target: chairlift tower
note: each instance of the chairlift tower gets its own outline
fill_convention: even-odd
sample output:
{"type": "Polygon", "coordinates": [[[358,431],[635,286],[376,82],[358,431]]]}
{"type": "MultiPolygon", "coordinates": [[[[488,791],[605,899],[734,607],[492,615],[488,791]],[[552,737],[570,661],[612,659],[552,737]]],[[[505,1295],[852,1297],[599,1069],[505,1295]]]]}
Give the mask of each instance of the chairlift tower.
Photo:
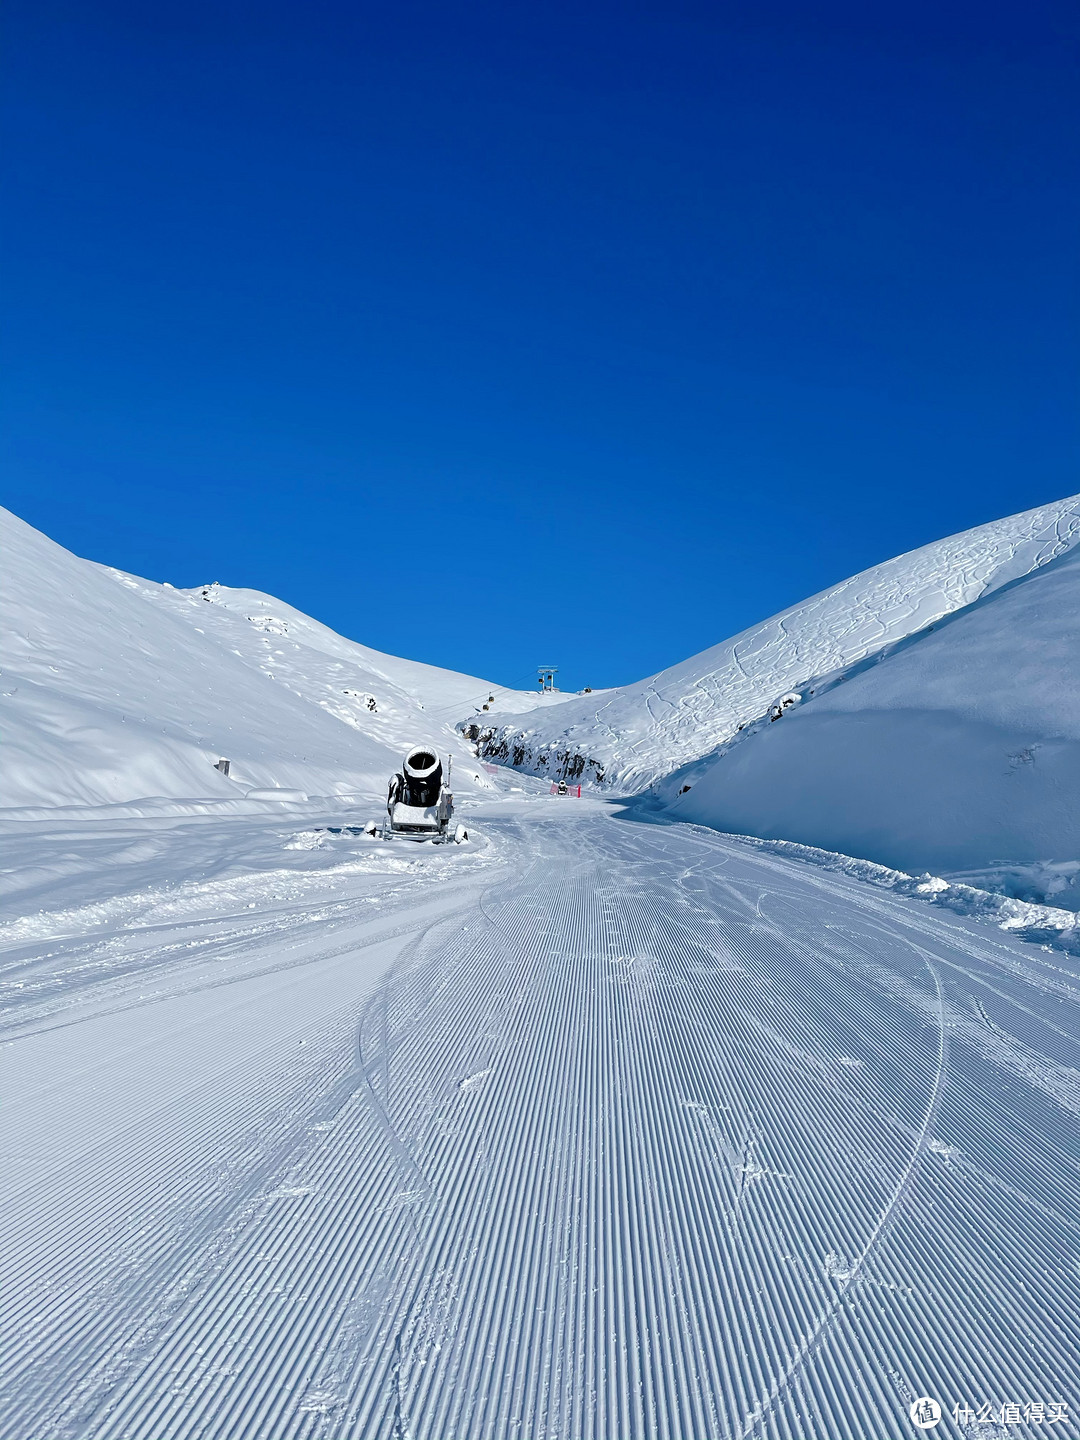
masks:
{"type": "Polygon", "coordinates": [[[555,692],[557,688],[555,684],[555,677],[558,672],[558,667],[542,666],[537,668],[539,690],[543,692],[555,692]]]}

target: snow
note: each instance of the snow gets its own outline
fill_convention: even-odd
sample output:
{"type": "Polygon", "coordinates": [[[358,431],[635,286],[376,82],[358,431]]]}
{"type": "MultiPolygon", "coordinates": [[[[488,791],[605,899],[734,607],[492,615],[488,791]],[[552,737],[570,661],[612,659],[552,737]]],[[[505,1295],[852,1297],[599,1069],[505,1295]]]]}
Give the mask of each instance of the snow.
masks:
{"type": "Polygon", "coordinates": [[[1080,843],[1080,677],[1074,659],[1080,651],[1080,551],[1074,550],[975,603],[912,640],[821,686],[778,723],[766,723],[747,733],[695,777],[689,793],[671,798],[671,814],[728,830],[804,843],[867,858],[904,870],[928,870],[1077,908],[1080,843]]]}
{"type": "Polygon", "coordinates": [[[6,822],[6,863],[40,878],[36,923],[0,935],[0,1305],[0,1435],[5,1440],[174,1440],[235,1434],[269,1440],[474,1440],[501,1435],[853,1439],[904,1433],[912,1400],[1073,1403],[1080,1339],[1066,1307],[1076,1281],[1078,984],[1070,958],[912,898],[690,825],[631,825],[594,798],[568,805],[528,787],[470,801],[479,847],[386,846],[311,808],[303,824],[259,814],[6,822]]]}
{"type": "MultiPolygon", "coordinates": [[[[867,1440],[908,1433],[911,1404],[1077,1407],[1080,1337],[1069,1307],[1077,1276],[1080,952],[1075,914],[978,890],[971,877],[1028,877],[1066,895],[1080,864],[1063,859],[970,868],[966,879],[908,872],[784,841],[729,835],[673,817],[711,793],[728,766],[821,740],[870,719],[886,729],[910,714],[957,765],[979,725],[1021,747],[1001,793],[1074,744],[1073,681],[1047,678],[1076,652],[1071,509],[1014,518],[801,608],[759,674],[730,704],[758,709],[723,761],[695,748],[729,702],[705,685],[699,737],[674,729],[692,762],[692,790],[616,805],[588,787],[569,804],[542,778],[477,763],[451,727],[493,694],[480,680],[376,654],[265,595],[212,585],[185,593],[78,560],[7,516],[4,797],[0,825],[0,1307],[0,1440],[482,1440],[517,1435],[562,1440],[867,1440]],[[456,748],[455,787],[469,845],[381,841],[363,829],[407,747],[456,748]],[[857,654],[819,683],[796,660],[857,654]],[[948,603],[953,618],[907,640],[908,629],[948,603]]],[[[882,761],[878,809],[901,798],[903,767],[882,761]]],[[[532,713],[537,729],[570,702],[548,695],[532,713]]],[[[668,731],[641,729],[642,754],[668,731]]]]}
{"type": "Polygon", "coordinates": [[[504,709],[481,722],[491,733],[481,746],[487,754],[540,774],[559,773],[568,766],[589,781],[602,774],[604,785],[624,794],[639,792],[731,739],[742,726],[757,720],[786,693],[802,694],[813,680],[853,664],[989,594],[1068,551],[1080,538],[1080,496],[1074,496],[938,541],[874,567],[646,680],[598,696],[578,697],[519,718],[504,709]]]}
{"type": "MultiPolygon", "coordinates": [[[[999,881],[997,891],[980,888],[955,877],[949,880],[927,873],[915,876],[857,857],[789,841],[733,834],[724,837],[729,841],[844,874],[901,895],[914,897],[990,924],[1026,940],[1080,956],[1080,918],[1075,911],[1006,894],[997,871],[988,872],[990,878],[999,881]]],[[[1065,868],[1071,876],[1080,866],[1074,864],[1064,867],[1049,867],[1055,871],[1065,868]]],[[[1052,884],[1047,886],[1051,894],[1060,893],[1062,886],[1055,890],[1052,884]]]]}
{"type": "MultiPolygon", "coordinates": [[[[422,741],[456,754],[458,788],[483,788],[486,782],[452,725],[497,691],[480,679],[388,656],[350,641],[273,597],[214,584],[187,591],[156,584],[75,557],[7,511],[0,511],[4,564],[0,582],[0,698],[3,702],[2,805],[10,808],[159,803],[157,810],[191,802],[235,808],[247,800],[381,791],[401,760],[404,746],[422,741]],[[228,779],[213,768],[221,757],[232,761],[228,779]]],[[[516,705],[530,704],[529,693],[511,692],[516,705]]]]}

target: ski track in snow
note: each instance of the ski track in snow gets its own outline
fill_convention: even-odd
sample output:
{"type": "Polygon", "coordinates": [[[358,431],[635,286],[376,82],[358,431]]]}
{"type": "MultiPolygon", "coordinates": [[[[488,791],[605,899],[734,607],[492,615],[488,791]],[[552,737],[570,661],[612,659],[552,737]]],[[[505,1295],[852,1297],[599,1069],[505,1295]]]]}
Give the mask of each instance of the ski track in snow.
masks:
{"type": "Polygon", "coordinates": [[[426,1440],[760,1437],[885,1440],[908,1432],[911,1400],[1072,1400],[1080,1353],[1074,1294],[1080,1259],[1080,1047],[1074,1022],[1080,982],[1056,957],[897,897],[700,830],[620,823],[598,805],[532,802],[483,822],[492,850],[439,880],[327,874],[287,905],[254,915],[173,915],[153,925],[20,946],[0,1016],[3,1251],[0,1261],[0,1438],[16,1440],[187,1440],[191,1437],[426,1440]]]}

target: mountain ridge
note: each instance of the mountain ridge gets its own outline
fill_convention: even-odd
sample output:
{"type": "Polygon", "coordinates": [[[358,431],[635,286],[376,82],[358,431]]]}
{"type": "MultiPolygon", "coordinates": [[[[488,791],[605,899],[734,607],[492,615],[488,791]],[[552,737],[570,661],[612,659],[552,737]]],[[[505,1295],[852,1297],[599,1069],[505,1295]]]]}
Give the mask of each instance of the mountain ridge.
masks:
{"type": "Polygon", "coordinates": [[[1080,494],[935,541],[863,571],[711,647],[635,684],[607,692],[599,706],[579,696],[527,717],[500,710],[482,723],[472,720],[470,731],[481,753],[542,775],[574,771],[621,793],[636,794],[718,748],[746,725],[761,718],[785,692],[795,691],[915,633],[1064,554],[1080,541],[1080,494]]]}
{"type": "MultiPolygon", "coordinates": [[[[214,585],[183,591],[77,557],[6,510],[0,513],[5,562],[0,582],[4,725],[2,803],[5,808],[133,804],[146,801],[228,803],[257,790],[324,794],[379,793],[400,761],[403,745],[428,741],[455,755],[461,786],[483,789],[487,782],[452,725],[469,701],[500,692],[481,679],[386,655],[347,639],[272,596],[214,585]],[[221,757],[232,762],[227,778],[214,767],[221,757]]],[[[517,692],[514,703],[528,704],[528,695],[517,692]]]]}

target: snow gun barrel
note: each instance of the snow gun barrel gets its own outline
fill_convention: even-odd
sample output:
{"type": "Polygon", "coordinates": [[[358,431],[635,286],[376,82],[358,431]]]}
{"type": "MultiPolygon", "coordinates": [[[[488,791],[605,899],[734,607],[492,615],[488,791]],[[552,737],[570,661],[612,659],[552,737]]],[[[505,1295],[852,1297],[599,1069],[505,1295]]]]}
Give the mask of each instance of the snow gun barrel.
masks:
{"type": "Polygon", "coordinates": [[[404,797],[407,804],[414,806],[430,806],[437,803],[443,785],[443,769],[441,761],[434,750],[425,746],[418,746],[409,751],[403,763],[404,797]]]}

